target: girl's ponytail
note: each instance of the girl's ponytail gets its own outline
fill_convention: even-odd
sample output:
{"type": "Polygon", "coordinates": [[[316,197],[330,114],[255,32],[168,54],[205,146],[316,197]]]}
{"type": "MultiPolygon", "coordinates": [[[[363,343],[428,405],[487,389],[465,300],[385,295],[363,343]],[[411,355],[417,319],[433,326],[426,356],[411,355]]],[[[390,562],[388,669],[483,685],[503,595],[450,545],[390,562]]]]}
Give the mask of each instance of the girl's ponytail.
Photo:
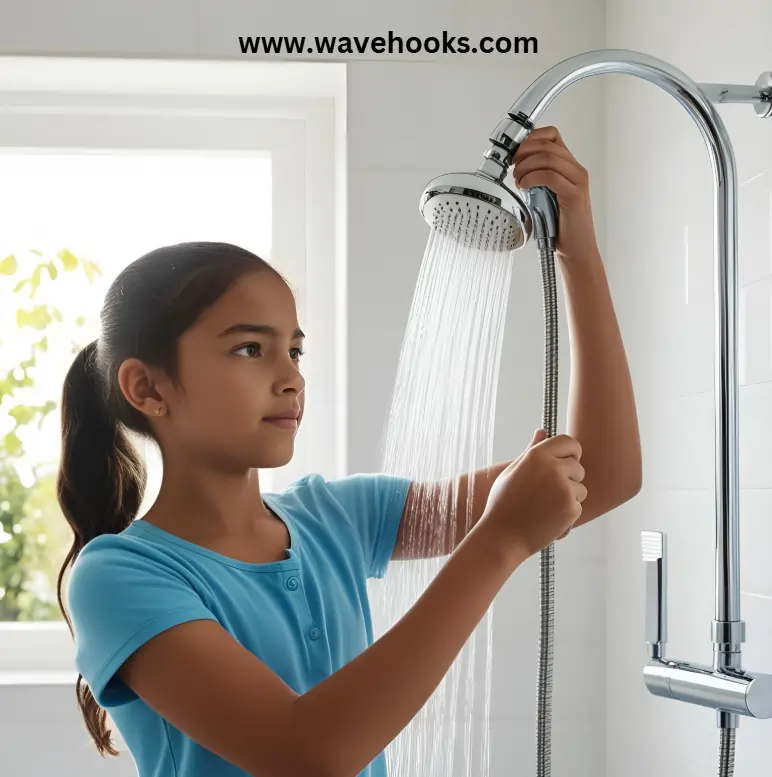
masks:
{"type": "MultiPolygon", "coordinates": [[[[61,412],[62,446],[57,482],[57,494],[60,507],[73,532],[74,540],[57,579],[58,604],[73,637],[78,640],[64,606],[62,592],[64,575],[86,545],[100,535],[122,533],[138,515],[146,485],[146,470],[127,433],[132,432],[149,441],[160,444],[154,424],[125,398],[118,380],[120,366],[130,358],[161,371],[178,385],[178,340],[242,275],[257,271],[277,272],[261,258],[244,249],[227,243],[195,242],[162,247],[140,257],[119,273],[108,289],[100,316],[101,335],[77,355],[64,380],[61,412]]],[[[106,715],[79,674],[76,693],[88,729],[101,755],[117,755],[106,727],[106,715]]]]}
{"type": "MultiPolygon", "coordinates": [[[[98,344],[95,340],[78,353],[65,378],[61,406],[62,449],[57,481],[57,494],[59,505],[73,532],[74,538],[58,577],[57,596],[60,609],[74,637],[74,633],[63,603],[62,590],[65,572],[88,542],[100,535],[119,533],[128,527],[139,511],[146,484],[146,472],[142,462],[109,406],[100,380],[98,344]]],[[[87,727],[101,754],[117,755],[106,725],[106,712],[98,706],[80,674],[76,686],[76,693],[87,727]]]]}

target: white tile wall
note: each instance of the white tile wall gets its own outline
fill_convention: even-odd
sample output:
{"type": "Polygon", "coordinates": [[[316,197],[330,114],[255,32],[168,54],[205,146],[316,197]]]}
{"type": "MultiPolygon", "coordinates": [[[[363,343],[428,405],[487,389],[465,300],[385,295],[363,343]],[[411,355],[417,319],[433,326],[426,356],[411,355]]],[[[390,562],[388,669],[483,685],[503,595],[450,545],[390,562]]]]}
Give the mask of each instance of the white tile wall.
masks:
{"type": "Polygon", "coordinates": [[[741,408],[740,413],[741,440],[740,445],[741,487],[746,488],[772,488],[772,472],[769,465],[770,457],[772,457],[772,436],[769,431],[772,427],[772,383],[764,383],[757,385],[751,385],[741,388],[740,395],[741,408]]]}
{"type": "MultiPolygon", "coordinates": [[[[555,745],[552,757],[552,774],[574,775],[578,773],[596,775],[604,774],[603,721],[567,719],[556,716],[553,721],[553,741],[555,745]],[[558,742],[562,743],[561,748],[556,747],[558,742]]],[[[536,773],[535,736],[535,722],[533,716],[501,718],[493,720],[491,728],[491,775],[501,775],[514,774],[531,775],[536,773]]]]}
{"type": "MultiPolygon", "coordinates": [[[[768,535],[769,524],[772,513],[772,489],[756,488],[745,488],[741,494],[741,557],[743,561],[753,558],[754,551],[769,542],[768,535]]],[[[749,597],[758,597],[772,601],[772,581],[764,564],[742,563],[742,585],[744,594],[749,597]]],[[[772,657],[772,651],[767,652],[772,657]]]]}
{"type": "MultiPolygon", "coordinates": [[[[713,617],[714,568],[713,233],[712,176],[708,156],[697,129],[676,102],[652,88],[620,77],[611,82],[608,98],[608,254],[637,391],[644,442],[644,489],[620,521],[610,523],[608,533],[606,774],[629,777],[714,774],[718,739],[713,712],[651,697],[643,686],[643,595],[638,533],[646,528],[666,531],[669,539],[669,654],[678,659],[711,662],[710,622],[713,617]],[[656,228],[645,236],[640,229],[642,211],[656,228]],[[657,115],[657,132],[650,132],[653,113],[657,115]],[[643,255],[650,259],[649,267],[639,265],[643,255]]],[[[772,329],[770,212],[772,123],[760,121],[748,106],[723,106],[719,109],[734,143],[739,183],[739,348],[741,361],[740,438],[742,605],[748,631],[745,666],[768,672],[772,655],[772,571],[769,563],[772,453],[772,329]]],[[[611,0],[607,5],[607,46],[644,50],[681,68],[697,82],[753,83],[761,71],[772,67],[762,28],[772,21],[771,6],[742,0],[728,8],[726,4],[682,2],[611,0]]],[[[768,771],[770,722],[743,721],[737,736],[737,777],[758,777],[768,771]]]]}
{"type": "Polygon", "coordinates": [[[770,294],[772,294],[772,277],[768,276],[742,287],[740,291],[740,301],[738,337],[741,349],[740,360],[740,385],[760,384],[772,380],[772,307],[770,303],[770,294]]]}
{"type": "Polygon", "coordinates": [[[195,11],[195,0],[165,0],[162,4],[151,0],[73,0],[64,4],[49,0],[30,0],[24,3],[0,2],[0,51],[4,54],[92,55],[163,56],[190,56],[196,51],[198,22],[195,11]]]}
{"type": "Polygon", "coordinates": [[[526,62],[513,73],[504,69],[471,67],[463,60],[425,63],[370,61],[352,67],[348,81],[350,95],[356,95],[357,109],[352,112],[348,126],[351,134],[349,152],[369,169],[414,170],[418,164],[428,169],[431,179],[442,166],[442,172],[448,171],[447,164],[468,169],[479,165],[488,135],[493,130],[517,96],[542,70],[526,62]]]}
{"type": "Polygon", "coordinates": [[[769,193],[772,188],[772,172],[767,169],[756,173],[740,183],[739,204],[740,211],[738,220],[739,234],[738,241],[743,257],[739,270],[740,282],[742,286],[768,278],[772,269],[772,239],[770,235],[770,228],[772,208],[772,198],[769,193]]]}
{"type": "MultiPolygon", "coordinates": [[[[604,718],[604,697],[605,667],[602,659],[603,641],[602,621],[605,566],[604,561],[588,562],[573,562],[566,558],[559,544],[556,555],[556,586],[554,675],[555,679],[554,708],[557,715],[578,719],[586,717],[604,718]],[[583,663],[592,656],[598,658],[577,673],[579,656],[583,663]]],[[[538,653],[537,645],[539,624],[537,559],[532,559],[509,582],[501,599],[494,607],[494,677],[499,679],[493,686],[491,714],[496,718],[533,715],[538,653]],[[506,608],[512,608],[512,615],[506,615],[506,608]]]]}

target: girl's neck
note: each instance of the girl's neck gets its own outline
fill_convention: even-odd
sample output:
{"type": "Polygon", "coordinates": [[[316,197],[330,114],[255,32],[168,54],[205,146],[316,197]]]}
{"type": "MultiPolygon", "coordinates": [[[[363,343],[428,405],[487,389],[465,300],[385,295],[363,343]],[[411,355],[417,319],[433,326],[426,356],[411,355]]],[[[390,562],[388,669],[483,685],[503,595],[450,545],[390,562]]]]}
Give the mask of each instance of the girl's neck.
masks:
{"type": "Polygon", "coordinates": [[[248,537],[263,531],[265,526],[275,520],[272,514],[263,502],[260,490],[258,470],[251,469],[239,474],[216,472],[181,473],[165,468],[162,482],[158,496],[143,518],[165,530],[195,542],[228,537],[248,537]]]}

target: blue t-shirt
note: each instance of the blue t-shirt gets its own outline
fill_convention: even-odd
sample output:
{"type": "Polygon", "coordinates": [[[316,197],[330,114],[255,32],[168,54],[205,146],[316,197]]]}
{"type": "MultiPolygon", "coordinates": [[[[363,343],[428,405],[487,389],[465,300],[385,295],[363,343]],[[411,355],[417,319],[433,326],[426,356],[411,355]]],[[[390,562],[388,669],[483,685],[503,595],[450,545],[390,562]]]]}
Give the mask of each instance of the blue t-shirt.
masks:
{"type": "MultiPolygon", "coordinates": [[[[131,654],[154,636],[186,620],[213,619],[301,695],[355,658],[373,643],[372,622],[366,586],[367,577],[382,578],[393,550],[409,484],[407,479],[379,474],[362,474],[329,481],[316,474],[304,477],[279,494],[264,494],[264,502],[286,523],[292,543],[286,560],[257,564],[235,560],[179,538],[139,518],[120,534],[99,536],[86,545],[73,566],[67,588],[67,602],[75,633],[76,665],[101,707],[107,708],[135,760],[140,777],[244,777],[248,773],[209,751],[158,715],[122,682],[116,672],[131,654]]],[[[386,758],[381,752],[359,777],[386,777],[386,758]]]]}

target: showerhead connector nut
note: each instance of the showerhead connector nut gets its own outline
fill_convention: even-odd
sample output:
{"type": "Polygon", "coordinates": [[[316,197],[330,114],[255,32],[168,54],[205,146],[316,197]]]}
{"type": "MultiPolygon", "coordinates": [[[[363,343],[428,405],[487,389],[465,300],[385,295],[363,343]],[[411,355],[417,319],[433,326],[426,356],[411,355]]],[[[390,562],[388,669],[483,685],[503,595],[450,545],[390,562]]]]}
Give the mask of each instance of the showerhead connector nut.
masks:
{"type": "Polygon", "coordinates": [[[521,113],[516,114],[509,114],[501,120],[489,137],[492,146],[484,153],[484,161],[477,171],[498,181],[503,181],[510,166],[517,150],[533,130],[533,124],[528,117],[521,113]]]}

